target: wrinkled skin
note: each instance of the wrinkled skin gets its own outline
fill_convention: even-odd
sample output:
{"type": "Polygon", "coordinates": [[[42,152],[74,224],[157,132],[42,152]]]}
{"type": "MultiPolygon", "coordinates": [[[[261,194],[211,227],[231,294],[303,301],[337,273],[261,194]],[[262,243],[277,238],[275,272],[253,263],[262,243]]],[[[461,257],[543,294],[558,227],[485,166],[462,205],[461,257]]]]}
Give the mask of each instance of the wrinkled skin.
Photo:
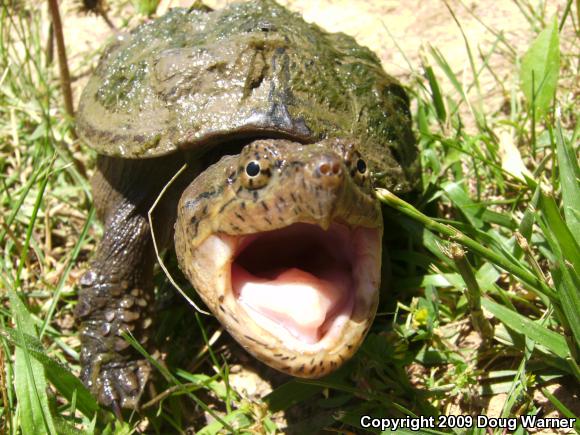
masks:
{"type": "Polygon", "coordinates": [[[150,374],[150,366],[120,335],[129,330],[146,348],[155,317],[152,308],[152,274],[155,259],[147,213],[166,184],[187,160],[189,168],[170,187],[155,211],[155,236],[160,249],[172,248],[172,229],[180,210],[175,239],[180,265],[215,315],[248,351],[276,369],[301,377],[319,377],[337,368],[357,350],[371,323],[376,307],[380,257],[380,210],[371,192],[371,175],[382,186],[397,192],[410,191],[416,183],[419,170],[407,96],[396,80],[384,73],[377,56],[344,34],[329,34],[269,0],[232,5],[221,11],[176,9],[113,43],[104,53],[80,100],[77,132],[100,155],[92,185],[98,217],[104,223],[104,234],[81,281],[76,314],[81,326],[81,377],[101,402],[119,412],[121,408],[136,408],[150,374]],[[272,159],[269,177],[260,171],[252,185],[238,162],[255,147],[272,159]],[[265,270],[258,270],[259,257],[269,257],[268,248],[304,239],[306,248],[294,244],[283,259],[270,261],[265,270]],[[216,242],[232,250],[233,257],[213,255],[216,242]],[[302,298],[304,302],[310,317],[304,317],[294,300],[302,298]],[[279,288],[290,289],[301,297],[288,298],[279,288]],[[221,258],[222,264],[205,262],[209,257],[221,258]],[[340,267],[316,258],[333,258],[340,267]],[[372,271],[367,276],[359,272],[363,265],[372,271]],[[363,159],[362,173],[354,164],[363,159]],[[317,266],[306,266],[306,258],[317,266]],[[279,162],[296,162],[292,167],[279,162]]]}

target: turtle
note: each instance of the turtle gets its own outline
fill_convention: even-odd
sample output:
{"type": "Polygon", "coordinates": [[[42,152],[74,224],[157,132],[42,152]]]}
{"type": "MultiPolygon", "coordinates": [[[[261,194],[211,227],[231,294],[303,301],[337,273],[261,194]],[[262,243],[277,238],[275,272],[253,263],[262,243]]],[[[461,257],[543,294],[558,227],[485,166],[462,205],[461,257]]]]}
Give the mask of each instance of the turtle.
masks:
{"type": "Polygon", "coordinates": [[[145,347],[155,324],[153,285],[155,249],[174,249],[180,268],[210,310],[245,350],[275,369],[296,377],[317,378],[336,370],[356,352],[369,329],[377,309],[381,272],[383,222],[381,208],[372,188],[381,186],[397,193],[411,192],[418,184],[419,164],[407,93],[396,79],[385,73],[376,54],[343,33],[329,33],[271,0],[253,0],[213,10],[197,2],[191,8],[176,8],[116,39],[105,49],[82,94],[78,108],[76,130],[84,142],[98,154],[91,184],[97,216],[104,226],[103,235],[79,283],[79,295],[75,310],[81,341],[81,378],[102,404],[116,409],[136,408],[152,371],[148,363],[122,336],[128,330],[145,347]],[[149,226],[148,211],[153,210],[154,229],[149,226]]]}

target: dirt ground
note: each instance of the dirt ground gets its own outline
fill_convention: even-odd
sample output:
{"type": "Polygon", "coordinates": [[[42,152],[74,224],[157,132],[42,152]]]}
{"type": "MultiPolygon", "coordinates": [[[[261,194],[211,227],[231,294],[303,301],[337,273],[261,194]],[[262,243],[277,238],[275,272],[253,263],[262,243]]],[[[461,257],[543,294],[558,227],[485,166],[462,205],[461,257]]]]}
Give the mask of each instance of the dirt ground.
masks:
{"type": "MultiPolygon", "coordinates": [[[[431,46],[436,47],[467,87],[472,81],[472,70],[466,48],[466,39],[477,64],[481,66],[483,58],[497,45],[489,60],[489,69],[485,69],[479,78],[485,109],[490,113],[498,111],[508,95],[516,76],[516,59],[524,54],[534,33],[530,29],[530,24],[514,1],[483,0],[479,1],[441,0],[408,0],[404,2],[397,0],[318,0],[278,0],[282,4],[303,15],[306,20],[317,24],[331,32],[343,32],[355,37],[360,44],[367,46],[378,54],[386,71],[395,76],[404,84],[410,84],[422,70],[425,61],[436,63],[428,53],[431,46]],[[504,37],[512,47],[513,51],[497,40],[504,37]]],[[[65,0],[62,5],[68,54],[75,80],[74,95],[76,102],[97,57],[89,64],[85,63],[86,53],[97,50],[118,31],[110,28],[101,17],[79,14],[77,10],[78,1],[65,0]]],[[[108,16],[117,29],[123,28],[124,21],[129,21],[131,27],[144,18],[129,15],[131,7],[124,1],[123,14],[119,14],[120,7],[112,0],[108,16]]],[[[544,2],[546,22],[556,14],[561,14],[566,2],[551,0],[544,2]]],[[[487,415],[496,416],[501,410],[505,398],[498,394],[488,403],[487,415]]],[[[176,0],[161,0],[160,13],[174,6],[189,5],[192,1],[176,0]]],[[[232,0],[205,0],[210,7],[219,8],[232,0]]],[[[450,90],[451,86],[439,71],[438,75],[444,88],[450,90]]],[[[577,403],[579,399],[571,392],[564,392],[559,399],[567,396],[577,403]]],[[[477,100],[477,91],[473,87],[468,96],[477,100]]],[[[548,401],[538,392],[537,402],[543,403],[548,401]]],[[[554,385],[548,389],[555,392],[565,387],[554,385]]],[[[449,411],[455,414],[463,412],[458,408],[449,411]]],[[[253,388],[257,383],[251,382],[253,388]]]]}

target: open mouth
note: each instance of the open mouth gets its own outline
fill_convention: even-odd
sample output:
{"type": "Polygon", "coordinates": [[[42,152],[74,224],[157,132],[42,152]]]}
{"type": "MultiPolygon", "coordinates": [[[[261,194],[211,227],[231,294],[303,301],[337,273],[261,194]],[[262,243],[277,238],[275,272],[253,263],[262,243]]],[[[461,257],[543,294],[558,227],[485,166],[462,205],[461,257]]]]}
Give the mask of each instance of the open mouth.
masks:
{"type": "Polygon", "coordinates": [[[327,231],[316,225],[297,223],[284,228],[238,238],[231,265],[231,286],[233,295],[252,320],[262,328],[286,343],[288,347],[298,350],[312,350],[339,339],[344,325],[356,310],[357,304],[368,305],[363,301],[372,299],[372,293],[377,291],[378,272],[376,265],[380,263],[380,230],[358,227],[352,228],[344,224],[332,223],[327,231]]]}

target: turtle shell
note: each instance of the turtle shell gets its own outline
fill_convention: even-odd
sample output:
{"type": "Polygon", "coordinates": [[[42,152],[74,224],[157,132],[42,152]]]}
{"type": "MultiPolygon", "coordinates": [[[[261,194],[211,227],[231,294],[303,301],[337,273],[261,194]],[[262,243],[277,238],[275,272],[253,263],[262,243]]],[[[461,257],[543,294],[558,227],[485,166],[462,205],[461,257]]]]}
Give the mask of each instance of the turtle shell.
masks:
{"type": "Polygon", "coordinates": [[[81,137],[101,154],[130,158],[156,157],[181,150],[190,150],[241,139],[263,137],[288,138],[305,144],[327,137],[352,137],[359,145],[373,171],[384,173],[383,185],[397,191],[409,190],[417,176],[417,153],[412,132],[408,98],[398,82],[384,72],[376,55],[343,33],[330,34],[270,0],[229,5],[226,9],[212,11],[205,8],[173,9],[164,16],[139,26],[126,36],[120,37],[107,48],[82,95],[78,112],[77,129],[81,137]]]}

